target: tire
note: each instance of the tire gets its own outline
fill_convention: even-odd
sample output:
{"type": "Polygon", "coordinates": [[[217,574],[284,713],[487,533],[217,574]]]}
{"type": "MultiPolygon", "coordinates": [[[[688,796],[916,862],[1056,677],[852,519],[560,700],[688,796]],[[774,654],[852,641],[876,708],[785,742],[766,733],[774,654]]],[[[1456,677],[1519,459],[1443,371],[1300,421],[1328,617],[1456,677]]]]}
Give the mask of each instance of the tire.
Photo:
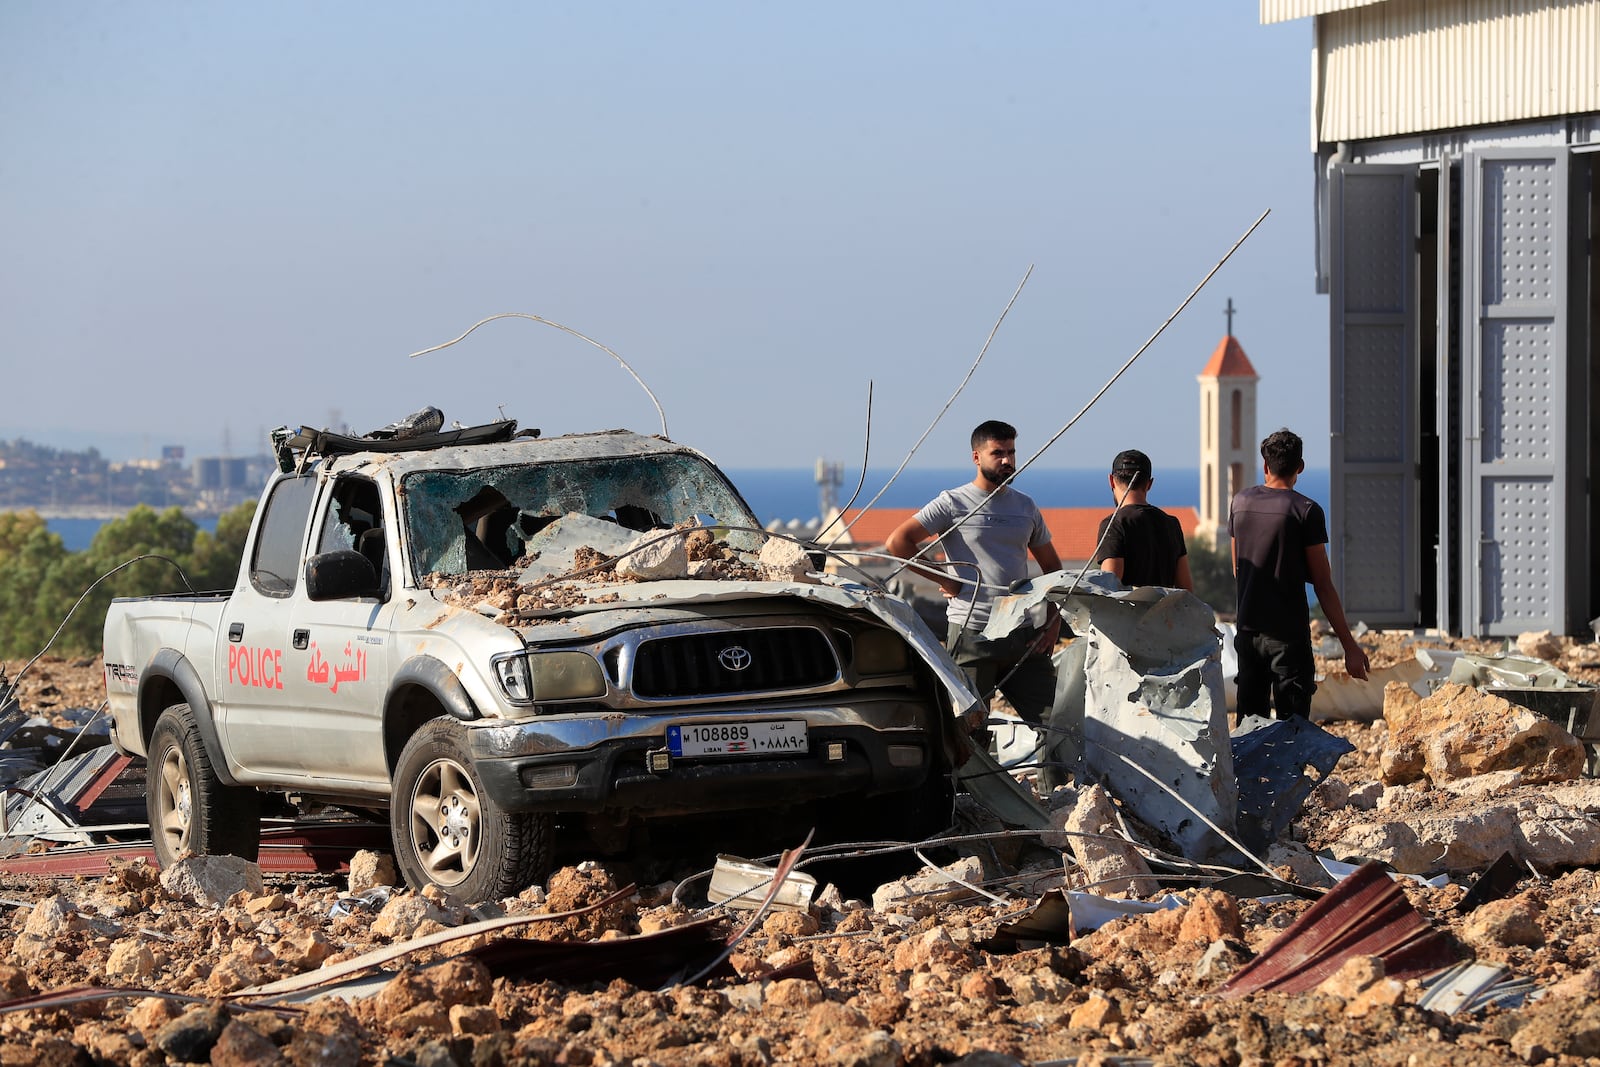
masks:
{"type": "Polygon", "coordinates": [[[260,795],[254,788],[225,786],[216,776],[211,755],[206,750],[190,706],[184,702],[168,707],[158,719],[149,743],[146,775],[147,814],[156,857],[162,869],[189,855],[233,855],[253,861],[258,860],[260,837],[260,795]]]}
{"type": "Polygon", "coordinates": [[[417,891],[431,883],[470,904],[511,896],[546,876],[551,856],[552,826],[548,814],[505,812],[495,808],[468,753],[464,727],[451,718],[438,718],[425,723],[405,744],[393,775],[390,820],[397,864],[406,881],[417,891]]]}

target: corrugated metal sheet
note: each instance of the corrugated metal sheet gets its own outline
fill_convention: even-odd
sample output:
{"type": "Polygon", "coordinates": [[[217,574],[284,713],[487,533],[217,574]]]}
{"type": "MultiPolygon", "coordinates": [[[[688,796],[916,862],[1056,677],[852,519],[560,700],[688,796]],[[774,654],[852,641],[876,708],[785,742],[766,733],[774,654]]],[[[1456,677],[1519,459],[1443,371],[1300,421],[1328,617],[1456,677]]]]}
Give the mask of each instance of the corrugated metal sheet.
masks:
{"type": "Polygon", "coordinates": [[[1263,25],[1340,11],[1386,2],[1386,0],[1260,0],[1260,21],[1263,25]]]}
{"type": "Polygon", "coordinates": [[[1331,143],[1600,111],[1600,0],[1569,2],[1558,0],[1391,0],[1385,3],[1327,14],[1318,19],[1322,96],[1317,123],[1319,142],[1331,143]]]}

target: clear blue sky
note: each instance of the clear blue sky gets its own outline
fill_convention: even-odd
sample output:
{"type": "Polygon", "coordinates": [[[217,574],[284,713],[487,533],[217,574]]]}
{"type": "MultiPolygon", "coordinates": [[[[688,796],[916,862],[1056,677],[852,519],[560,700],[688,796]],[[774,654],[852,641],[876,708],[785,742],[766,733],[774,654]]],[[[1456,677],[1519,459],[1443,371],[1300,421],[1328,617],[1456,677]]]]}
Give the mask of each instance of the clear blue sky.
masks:
{"type": "Polygon", "coordinates": [[[971,425],[993,416],[1017,423],[1025,457],[1068,422],[1264,209],[1273,213],[1191,306],[1090,413],[1039,460],[1041,467],[1102,467],[1122,447],[1144,447],[1160,469],[1196,466],[1197,373],[1224,333],[1223,303],[1237,304],[1236,332],[1260,374],[1261,433],[1286,424],[1306,436],[1310,466],[1327,464],[1327,302],[1314,292],[1308,21],[1260,27],[1256,1],[691,4],[107,3],[10,0],[0,7],[0,435],[131,458],[173,442],[195,454],[258,452],[275,424],[378,426],[429,403],[467,424],[508,416],[551,433],[623,426],[653,433],[659,425],[650,400],[608,356],[562,333],[519,320],[496,321],[444,353],[407,359],[495,312],[534,312],[589,334],[625,357],[662,400],[671,433],[731,467],[807,467],[818,457],[859,465],[868,382],[875,382],[872,465],[894,467],[951,393],[1030,263],[1035,271],[973,380],[915,460],[917,467],[963,466],[971,425]]]}

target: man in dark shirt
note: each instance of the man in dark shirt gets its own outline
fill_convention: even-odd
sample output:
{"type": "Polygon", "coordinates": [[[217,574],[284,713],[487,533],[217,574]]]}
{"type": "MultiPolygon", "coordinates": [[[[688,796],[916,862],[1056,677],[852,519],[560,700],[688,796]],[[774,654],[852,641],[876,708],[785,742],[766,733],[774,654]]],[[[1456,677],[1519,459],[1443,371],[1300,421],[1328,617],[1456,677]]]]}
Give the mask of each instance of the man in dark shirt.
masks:
{"type": "Polygon", "coordinates": [[[1301,438],[1284,428],[1268,436],[1261,444],[1265,484],[1246,488],[1232,499],[1229,520],[1237,594],[1235,649],[1238,657],[1237,708],[1239,717],[1269,714],[1269,697],[1280,718],[1294,716],[1309,717],[1312,696],[1316,688],[1305,584],[1311,583],[1323,611],[1343,646],[1347,673],[1359,680],[1367,678],[1369,661],[1347,625],[1338,593],[1333,585],[1325,547],[1328,539],[1325,515],[1319,505],[1293,488],[1304,467],[1301,438]]]}
{"type": "Polygon", "coordinates": [[[1182,528],[1177,519],[1147,502],[1147,495],[1153,484],[1151,461],[1143,451],[1131,449],[1119,453],[1114,459],[1108,482],[1118,509],[1100,523],[1096,554],[1101,570],[1114,574],[1126,586],[1152,585],[1193,591],[1182,528]]]}

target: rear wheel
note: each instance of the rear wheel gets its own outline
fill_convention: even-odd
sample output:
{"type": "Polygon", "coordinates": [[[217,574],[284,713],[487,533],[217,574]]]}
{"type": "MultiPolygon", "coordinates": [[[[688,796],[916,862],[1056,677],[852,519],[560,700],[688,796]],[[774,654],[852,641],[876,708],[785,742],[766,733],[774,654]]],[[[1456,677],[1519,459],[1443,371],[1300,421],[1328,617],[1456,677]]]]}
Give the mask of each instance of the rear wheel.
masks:
{"type": "Polygon", "coordinates": [[[499,811],[483,786],[468,753],[464,727],[452,719],[442,718],[425,723],[406,744],[395,769],[390,814],[397,863],[407,882],[419,890],[429,882],[471,903],[511,896],[547,874],[551,853],[551,819],[543,814],[499,811]]]}
{"type": "Polygon", "coordinates": [[[260,795],[255,789],[226,786],[218,779],[188,703],[172,705],[162,713],[151,736],[147,761],[147,811],[156,858],[163,869],[187,855],[233,855],[254,861],[258,858],[260,835],[260,795]]]}

